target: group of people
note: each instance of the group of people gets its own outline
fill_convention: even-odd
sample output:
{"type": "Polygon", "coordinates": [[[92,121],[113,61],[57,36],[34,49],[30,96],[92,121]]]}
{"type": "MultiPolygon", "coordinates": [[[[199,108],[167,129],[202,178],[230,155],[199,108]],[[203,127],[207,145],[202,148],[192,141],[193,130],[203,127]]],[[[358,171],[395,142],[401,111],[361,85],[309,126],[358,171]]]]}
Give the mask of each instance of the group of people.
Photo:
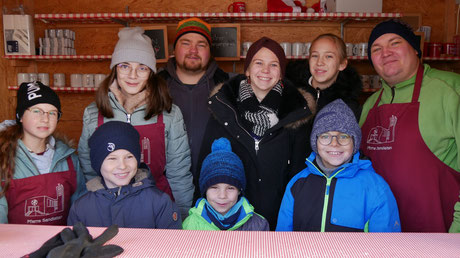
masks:
{"type": "Polygon", "coordinates": [[[332,33],[320,35],[312,43],[308,61],[288,61],[279,43],[264,36],[252,44],[246,55],[243,74],[231,74],[220,69],[211,54],[211,25],[196,17],[179,21],[174,42],[174,55],[162,70],[157,71],[155,53],[150,40],[139,27],[120,29],[110,65],[111,73],[98,89],[95,101],[84,110],[82,134],[78,144],[78,153],[54,131],[62,113],[59,97],[52,89],[38,82],[22,83],[17,94],[16,123],[5,125],[0,132],[0,223],[15,223],[73,225],[80,222],[87,226],[105,226],[206,230],[348,231],[367,232],[460,232],[460,75],[437,70],[421,62],[420,44],[410,28],[399,20],[388,20],[377,25],[370,34],[368,56],[377,73],[382,77],[383,88],[368,98],[362,108],[359,101],[362,85],[359,75],[348,63],[344,41],[332,33]]]}

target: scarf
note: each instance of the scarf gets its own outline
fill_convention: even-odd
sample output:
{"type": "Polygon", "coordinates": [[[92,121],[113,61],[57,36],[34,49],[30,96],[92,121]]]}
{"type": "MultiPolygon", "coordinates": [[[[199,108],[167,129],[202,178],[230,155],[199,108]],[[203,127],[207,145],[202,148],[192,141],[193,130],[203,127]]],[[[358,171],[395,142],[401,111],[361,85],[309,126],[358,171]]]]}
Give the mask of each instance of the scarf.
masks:
{"type": "Polygon", "coordinates": [[[240,81],[239,94],[237,104],[238,109],[242,115],[244,126],[252,132],[256,138],[261,138],[267,130],[277,124],[279,120],[278,117],[278,111],[281,100],[283,88],[281,81],[279,81],[265,97],[261,102],[258,101],[247,79],[240,81]]]}
{"type": "Polygon", "coordinates": [[[141,91],[135,95],[127,95],[122,93],[124,92],[121,91],[116,79],[115,79],[109,88],[112,93],[113,93],[120,104],[121,104],[128,114],[132,114],[136,108],[146,104],[148,102],[146,101],[147,95],[147,90],[145,89],[141,91]]]}
{"type": "Polygon", "coordinates": [[[240,198],[240,200],[224,215],[222,215],[218,212],[209,204],[207,200],[205,200],[205,209],[210,220],[221,230],[227,230],[234,226],[238,221],[238,219],[240,216],[241,210],[242,208],[243,198],[240,198]]]}

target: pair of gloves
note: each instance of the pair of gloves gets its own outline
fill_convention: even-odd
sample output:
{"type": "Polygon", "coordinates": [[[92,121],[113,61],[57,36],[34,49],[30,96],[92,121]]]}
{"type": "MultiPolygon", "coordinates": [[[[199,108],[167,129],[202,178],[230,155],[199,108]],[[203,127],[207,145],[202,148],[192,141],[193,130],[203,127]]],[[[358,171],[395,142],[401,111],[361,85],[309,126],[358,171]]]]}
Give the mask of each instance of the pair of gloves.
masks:
{"type": "Polygon", "coordinates": [[[106,258],[113,257],[122,253],[124,249],[116,245],[102,245],[114,237],[118,232],[118,225],[113,225],[109,227],[98,237],[94,239],[89,233],[88,229],[80,222],[73,226],[73,230],[66,228],[59,233],[48,240],[37,250],[22,257],[39,258],[45,257],[49,258],[66,257],[71,258],[75,257],[94,258],[106,258]]]}

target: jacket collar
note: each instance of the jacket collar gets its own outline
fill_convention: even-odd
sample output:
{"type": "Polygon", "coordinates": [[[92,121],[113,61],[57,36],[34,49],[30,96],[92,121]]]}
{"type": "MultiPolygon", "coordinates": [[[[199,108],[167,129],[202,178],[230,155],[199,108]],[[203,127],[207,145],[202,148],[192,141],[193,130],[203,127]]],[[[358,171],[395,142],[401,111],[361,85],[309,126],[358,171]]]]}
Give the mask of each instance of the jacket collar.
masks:
{"type": "MultiPolygon", "coordinates": [[[[268,130],[269,131],[277,130],[281,127],[286,127],[295,129],[307,123],[312,114],[309,107],[309,103],[314,103],[314,100],[310,96],[300,89],[295,88],[289,80],[283,80],[284,89],[283,90],[278,116],[280,120],[278,124],[268,130]]],[[[241,80],[247,79],[245,75],[237,75],[225,83],[215,87],[211,93],[211,99],[216,100],[220,100],[224,102],[236,112],[236,108],[239,88],[241,80]]],[[[211,109],[211,113],[215,116],[219,116],[218,112],[211,109]]]]}
{"type": "MultiPolygon", "coordinates": [[[[364,160],[360,159],[360,151],[353,155],[353,158],[351,162],[344,164],[336,169],[332,174],[331,172],[331,177],[340,178],[349,178],[353,177],[357,174],[359,170],[363,169],[368,169],[372,166],[370,160],[364,160]]],[[[313,164],[317,154],[314,152],[312,152],[305,162],[310,173],[321,176],[326,176],[313,164]]]]}

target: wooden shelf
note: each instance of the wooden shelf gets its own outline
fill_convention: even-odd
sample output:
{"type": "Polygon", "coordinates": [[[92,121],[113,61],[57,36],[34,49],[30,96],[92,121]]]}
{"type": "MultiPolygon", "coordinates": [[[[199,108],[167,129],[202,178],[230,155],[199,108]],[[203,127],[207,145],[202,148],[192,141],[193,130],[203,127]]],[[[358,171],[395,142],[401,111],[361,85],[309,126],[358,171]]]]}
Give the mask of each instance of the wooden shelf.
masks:
{"type": "MultiPolygon", "coordinates": [[[[94,92],[98,89],[97,88],[93,88],[75,87],[49,87],[52,89],[57,92],[62,92],[79,93],[90,92],[94,92]]],[[[11,90],[17,90],[20,88],[17,86],[8,86],[8,89],[11,90]]]]}
{"type": "Polygon", "coordinates": [[[111,55],[7,55],[2,57],[6,59],[19,60],[91,60],[95,61],[100,60],[109,60],[111,59],[111,55]]]}
{"type": "Polygon", "coordinates": [[[453,56],[451,57],[423,57],[423,60],[426,61],[460,61],[460,57],[458,56],[453,56]]]}
{"type": "MultiPolygon", "coordinates": [[[[296,56],[289,55],[285,57],[288,59],[298,60],[301,59],[309,59],[309,56],[306,55],[296,56]]],[[[357,61],[364,60],[368,60],[368,57],[366,56],[350,56],[346,58],[349,60],[359,60],[357,61]]],[[[245,59],[247,57],[245,56],[240,56],[241,59],[245,59]]]]}
{"type": "Polygon", "coordinates": [[[403,16],[401,13],[367,13],[352,12],[348,13],[86,13],[64,14],[35,14],[34,18],[40,20],[45,23],[126,23],[176,23],[181,20],[186,18],[197,17],[211,23],[234,23],[243,22],[247,23],[254,22],[276,22],[297,21],[301,22],[310,21],[331,21],[335,22],[352,21],[377,21],[392,18],[399,18],[403,16]]]}

